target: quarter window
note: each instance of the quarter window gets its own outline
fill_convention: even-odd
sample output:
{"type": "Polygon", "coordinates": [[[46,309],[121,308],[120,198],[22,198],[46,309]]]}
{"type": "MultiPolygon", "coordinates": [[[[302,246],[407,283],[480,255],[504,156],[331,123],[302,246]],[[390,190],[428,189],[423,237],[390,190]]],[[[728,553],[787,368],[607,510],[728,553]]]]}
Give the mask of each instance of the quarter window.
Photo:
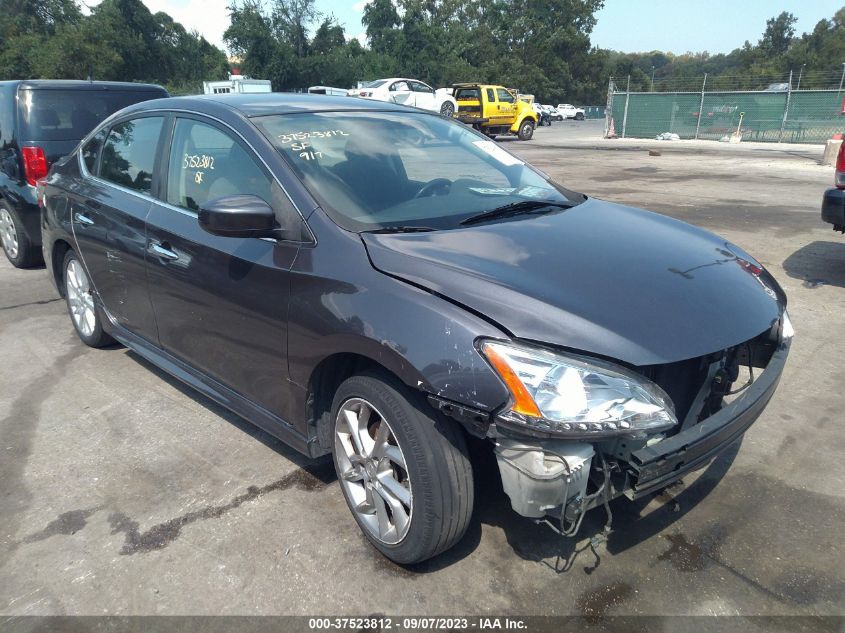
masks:
{"type": "Polygon", "coordinates": [[[487,88],[486,91],[487,97],[487,101],[491,103],[493,103],[496,101],[495,96],[494,90],[491,88],[487,88]]]}
{"type": "Polygon", "coordinates": [[[176,122],[170,156],[167,187],[167,203],[194,211],[207,201],[226,196],[239,195],[255,195],[267,202],[272,203],[271,181],[249,153],[230,135],[213,126],[193,120],[179,118],[176,122]]]}
{"type": "Polygon", "coordinates": [[[87,171],[91,174],[96,174],[95,170],[98,156],[99,156],[102,146],[106,136],[107,130],[102,130],[85,144],[82,149],[82,157],[87,171]]]}
{"type": "Polygon", "coordinates": [[[103,146],[100,173],[101,177],[116,184],[147,194],[151,192],[156,151],[163,122],[163,117],[145,117],[121,123],[112,128],[103,146]]]}

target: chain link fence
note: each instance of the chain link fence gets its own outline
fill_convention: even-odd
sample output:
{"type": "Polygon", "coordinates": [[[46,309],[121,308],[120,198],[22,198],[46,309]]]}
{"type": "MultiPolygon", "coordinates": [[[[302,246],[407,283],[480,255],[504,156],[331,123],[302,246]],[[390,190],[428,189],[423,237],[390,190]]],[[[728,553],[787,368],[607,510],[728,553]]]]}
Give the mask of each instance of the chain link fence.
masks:
{"type": "Polygon", "coordinates": [[[793,90],[794,76],[782,80],[769,82],[764,89],[726,89],[721,86],[734,87],[724,78],[709,82],[706,76],[701,79],[698,91],[689,90],[690,80],[683,80],[683,85],[655,85],[654,90],[637,92],[629,90],[629,82],[621,87],[611,79],[609,86],[606,113],[606,136],[653,138],[662,133],[673,133],[684,139],[724,140],[736,135],[747,141],[805,143],[821,144],[836,134],[845,132],[845,92],[838,77],[839,87],[816,87],[822,81],[814,76],[810,89],[801,88],[800,80],[793,90]],[[672,91],[671,87],[688,88],[672,91]]]}

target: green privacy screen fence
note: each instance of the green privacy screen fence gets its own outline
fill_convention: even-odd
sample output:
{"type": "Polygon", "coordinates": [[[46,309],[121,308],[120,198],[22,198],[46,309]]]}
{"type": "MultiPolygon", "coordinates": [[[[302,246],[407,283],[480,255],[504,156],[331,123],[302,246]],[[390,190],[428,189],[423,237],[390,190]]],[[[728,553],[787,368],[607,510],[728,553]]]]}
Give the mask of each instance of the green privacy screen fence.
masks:
{"type": "Polygon", "coordinates": [[[718,140],[737,132],[742,114],[741,130],[742,140],[749,141],[807,143],[823,143],[834,134],[845,132],[845,118],[842,114],[845,90],[821,90],[657,92],[626,93],[611,90],[608,97],[608,133],[613,132],[619,137],[652,138],[664,132],[674,133],[683,139],[701,139],[718,140]]]}

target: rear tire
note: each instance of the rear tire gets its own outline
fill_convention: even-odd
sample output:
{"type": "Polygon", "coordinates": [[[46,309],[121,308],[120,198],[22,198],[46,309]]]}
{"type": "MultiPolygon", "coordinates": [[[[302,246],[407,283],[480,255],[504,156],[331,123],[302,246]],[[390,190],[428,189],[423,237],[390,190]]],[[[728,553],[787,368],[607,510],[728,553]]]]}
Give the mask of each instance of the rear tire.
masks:
{"type": "Polygon", "coordinates": [[[472,471],[462,430],[457,424],[436,413],[419,393],[410,389],[392,377],[374,373],[353,376],[342,383],[336,393],[333,404],[333,454],[335,467],[345,499],[359,527],[370,542],[386,557],[399,564],[412,564],[428,559],[450,548],[462,538],[468,526],[473,506],[473,484],[472,471]]]}
{"type": "Polygon", "coordinates": [[[62,269],[62,279],[68,312],[75,330],[81,340],[90,347],[101,348],[115,343],[114,339],[103,330],[103,314],[97,303],[94,292],[86,271],[74,250],[68,250],[64,257],[62,269]]]}
{"type": "Polygon", "coordinates": [[[518,133],[518,138],[523,141],[529,140],[533,137],[534,129],[534,123],[529,119],[525,119],[520,125],[518,133]]]}
{"type": "Polygon", "coordinates": [[[43,256],[39,247],[35,245],[27,234],[23,224],[17,214],[4,203],[0,203],[0,238],[4,253],[11,264],[18,268],[28,268],[43,264],[43,256]]]}

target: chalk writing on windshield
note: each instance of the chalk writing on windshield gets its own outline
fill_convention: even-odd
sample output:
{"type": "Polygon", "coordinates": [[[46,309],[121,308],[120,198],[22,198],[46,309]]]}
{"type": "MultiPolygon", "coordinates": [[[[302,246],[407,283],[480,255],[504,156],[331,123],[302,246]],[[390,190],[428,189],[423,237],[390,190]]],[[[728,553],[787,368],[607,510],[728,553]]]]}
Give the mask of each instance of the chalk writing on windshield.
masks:
{"type": "Polygon", "coordinates": [[[304,141],[308,139],[319,138],[345,137],[350,135],[348,133],[342,130],[325,130],[321,131],[295,132],[276,136],[281,144],[292,143],[296,141],[304,141]]]}

